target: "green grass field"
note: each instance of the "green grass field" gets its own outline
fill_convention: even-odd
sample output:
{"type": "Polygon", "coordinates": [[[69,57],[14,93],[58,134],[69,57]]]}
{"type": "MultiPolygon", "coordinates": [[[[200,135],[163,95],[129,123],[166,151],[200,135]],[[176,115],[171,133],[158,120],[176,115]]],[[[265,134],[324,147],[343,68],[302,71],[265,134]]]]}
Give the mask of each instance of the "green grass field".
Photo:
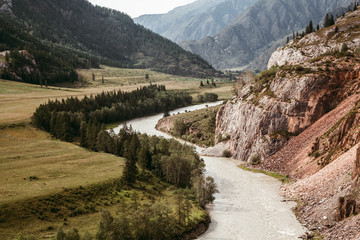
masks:
{"type": "MultiPolygon", "coordinates": [[[[105,91],[111,91],[120,89],[124,91],[132,91],[139,87],[150,84],[145,80],[145,75],[148,71],[146,70],[112,68],[104,66],[100,69],[95,69],[79,70],[79,74],[86,83],[84,87],[80,87],[76,84],[49,87],[48,90],[37,85],[15,82],[4,80],[0,80],[0,125],[10,123],[28,121],[35,110],[40,104],[45,102],[49,99],[60,99],[72,96],[76,96],[80,98],[86,95],[95,94],[105,91]],[[105,85],[101,83],[101,77],[94,82],[92,80],[92,72],[97,76],[101,76],[105,71],[104,78],[111,77],[111,81],[105,81],[105,85]]],[[[202,94],[206,92],[213,92],[218,94],[220,99],[227,99],[231,97],[232,91],[232,83],[225,81],[217,81],[217,88],[200,87],[200,79],[175,76],[159,73],[149,71],[149,75],[151,81],[157,84],[165,85],[168,90],[180,90],[187,91],[196,99],[197,94],[202,94]]]]}
{"type": "MultiPolygon", "coordinates": [[[[40,86],[4,80],[0,80],[0,209],[11,214],[7,221],[0,217],[0,239],[13,239],[20,234],[27,235],[32,235],[40,239],[52,238],[60,226],[67,230],[77,227],[81,233],[87,230],[94,236],[100,217],[100,211],[105,208],[111,211],[115,217],[124,204],[133,204],[132,197],[136,191],[141,204],[151,204],[155,201],[161,201],[175,210],[176,202],[174,190],[164,185],[160,194],[145,184],[134,189],[111,190],[104,190],[104,185],[112,189],[112,181],[121,177],[124,160],[109,154],[92,152],[80,147],[75,144],[63,142],[52,138],[48,133],[34,128],[30,124],[30,118],[37,107],[50,99],[60,99],[72,96],[83,97],[83,96],[116,89],[130,91],[150,83],[145,78],[145,74],[149,74],[149,78],[153,83],[165,85],[167,89],[189,91],[195,99],[197,94],[207,92],[217,92],[222,99],[231,96],[232,87],[231,83],[217,82],[218,88],[199,87],[200,80],[175,76],[143,70],[129,69],[117,69],[104,66],[100,69],[79,70],[82,80],[88,82],[81,87],[77,84],[42,88],[40,86]],[[88,198],[83,195],[73,196],[84,191],[95,192],[93,197],[88,198]],[[60,206],[60,210],[52,210],[51,206],[60,206]],[[96,77],[96,81],[92,83],[92,75],[93,71],[96,77]],[[100,80],[104,76],[104,85],[100,80]],[[78,212],[82,214],[73,214],[78,212]]],[[[205,216],[205,212],[193,204],[192,219],[199,220],[205,216]]]]}

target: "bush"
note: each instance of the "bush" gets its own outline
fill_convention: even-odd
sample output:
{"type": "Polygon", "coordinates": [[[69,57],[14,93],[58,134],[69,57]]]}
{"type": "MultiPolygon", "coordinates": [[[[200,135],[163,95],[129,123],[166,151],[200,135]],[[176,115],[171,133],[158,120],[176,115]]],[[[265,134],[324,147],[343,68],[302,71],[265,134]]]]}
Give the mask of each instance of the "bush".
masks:
{"type": "Polygon", "coordinates": [[[178,119],[176,119],[174,123],[174,132],[176,136],[180,137],[184,135],[186,131],[186,124],[182,121],[184,120],[178,119]]]}
{"type": "Polygon", "coordinates": [[[232,154],[231,154],[230,150],[224,150],[223,153],[223,157],[230,158],[232,154]]]}
{"type": "Polygon", "coordinates": [[[261,160],[259,156],[257,155],[252,155],[250,159],[250,164],[253,165],[257,165],[261,163],[261,160]]]}

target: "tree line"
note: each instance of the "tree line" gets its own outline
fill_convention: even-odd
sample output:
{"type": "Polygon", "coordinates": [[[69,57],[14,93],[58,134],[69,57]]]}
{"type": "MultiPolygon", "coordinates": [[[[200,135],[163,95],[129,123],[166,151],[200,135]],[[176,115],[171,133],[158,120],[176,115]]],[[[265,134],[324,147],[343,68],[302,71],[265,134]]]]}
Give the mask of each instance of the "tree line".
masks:
{"type": "MultiPolygon", "coordinates": [[[[171,184],[181,192],[185,193],[178,197],[178,208],[175,213],[170,209],[158,204],[151,206],[141,206],[140,210],[136,209],[128,210],[115,219],[106,210],[102,215],[96,239],[168,239],[179,237],[190,223],[190,199],[195,200],[202,207],[214,200],[213,194],[217,192],[217,187],[212,177],[204,177],[204,162],[195,152],[193,147],[179,142],[173,139],[169,140],[159,137],[136,133],[132,128],[126,124],[116,133],[112,130],[107,131],[104,126],[105,122],[113,120],[117,121],[127,119],[136,116],[140,116],[190,104],[192,99],[187,93],[167,92],[164,86],[150,85],[128,93],[120,91],[107,92],[81,99],[73,98],[51,101],[37,108],[32,118],[33,124],[39,128],[49,131],[52,135],[66,141],[72,141],[75,136],[79,139],[81,146],[95,151],[113,154],[126,159],[121,180],[124,185],[133,186],[138,180],[143,181],[144,176],[149,177],[153,176],[160,180],[171,184]],[[121,118],[108,119],[93,113],[104,108],[113,109],[119,110],[121,118]],[[138,106],[151,99],[154,106],[144,109],[138,106]],[[123,106],[123,110],[118,106],[123,106]]],[[[55,239],[84,239],[84,237],[92,237],[88,234],[82,238],[76,229],[67,233],[59,230],[55,239]]]]}
{"type": "MultiPolygon", "coordinates": [[[[74,137],[83,137],[91,132],[94,136],[99,133],[102,124],[124,121],[135,118],[162,112],[166,112],[173,109],[183,107],[192,103],[192,98],[187,92],[166,91],[165,86],[161,85],[152,85],[139,88],[131,92],[116,91],[108,92],[103,92],[94,96],[85,97],[81,100],[75,97],[59,100],[50,100],[46,103],[39,106],[36,110],[32,117],[32,122],[36,127],[49,132],[55,137],[62,140],[71,142],[74,137]]],[[[87,146],[95,146],[95,140],[90,144],[89,142],[87,146]]],[[[93,147],[89,147],[94,150],[93,147]]]]}

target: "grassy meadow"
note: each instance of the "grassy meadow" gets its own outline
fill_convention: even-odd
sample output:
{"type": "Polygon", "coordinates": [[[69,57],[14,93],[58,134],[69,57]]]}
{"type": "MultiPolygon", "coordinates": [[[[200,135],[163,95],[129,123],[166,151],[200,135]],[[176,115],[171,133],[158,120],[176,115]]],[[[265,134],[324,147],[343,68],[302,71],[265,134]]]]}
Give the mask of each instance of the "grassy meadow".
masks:
{"type": "MultiPolygon", "coordinates": [[[[80,97],[105,91],[117,90],[130,91],[150,83],[145,77],[147,73],[152,83],[165,85],[167,89],[189,91],[196,100],[196,95],[206,92],[216,92],[220,99],[231,97],[232,87],[231,83],[216,81],[217,88],[204,87],[200,88],[200,79],[180,77],[144,70],[110,68],[103,65],[101,69],[78,70],[82,82],[68,85],[51,86],[47,88],[29,84],[4,80],[0,80],[0,182],[0,239],[13,239],[20,234],[34,236],[40,239],[48,239],[55,236],[56,231],[61,227],[66,231],[76,227],[81,234],[86,230],[94,236],[100,219],[101,210],[107,208],[114,216],[125,208],[129,208],[134,204],[152,204],[159,201],[169,206],[176,211],[177,200],[173,189],[169,186],[156,183],[150,185],[145,182],[141,182],[133,188],[129,189],[118,186],[124,164],[124,159],[109,154],[92,152],[75,144],[60,141],[51,137],[49,133],[33,128],[30,123],[30,118],[37,107],[51,99],[60,99],[72,96],[80,97]],[[95,81],[91,81],[93,72],[95,76],[95,81]],[[101,82],[104,75],[104,84],[101,82]]],[[[191,219],[198,221],[205,218],[205,212],[193,204],[191,219]]]]}
{"type": "Polygon", "coordinates": [[[0,125],[10,123],[28,121],[35,110],[40,104],[45,102],[49,99],[60,99],[72,96],[82,97],[86,95],[95,94],[104,91],[109,91],[120,89],[124,91],[131,91],[141,86],[148,85],[149,81],[144,76],[149,73],[149,78],[152,83],[165,85],[168,90],[181,90],[188,91],[195,100],[197,95],[207,92],[213,92],[218,94],[220,99],[226,99],[231,97],[232,91],[232,84],[227,81],[216,81],[217,87],[213,88],[208,86],[200,87],[200,79],[175,76],[141,69],[122,69],[103,66],[99,69],[94,69],[78,70],[79,76],[83,83],[65,84],[54,87],[42,88],[40,86],[4,80],[0,80],[0,125]],[[95,81],[92,81],[92,74],[95,73],[95,81]],[[103,85],[101,76],[104,76],[104,83],[103,85]]]}

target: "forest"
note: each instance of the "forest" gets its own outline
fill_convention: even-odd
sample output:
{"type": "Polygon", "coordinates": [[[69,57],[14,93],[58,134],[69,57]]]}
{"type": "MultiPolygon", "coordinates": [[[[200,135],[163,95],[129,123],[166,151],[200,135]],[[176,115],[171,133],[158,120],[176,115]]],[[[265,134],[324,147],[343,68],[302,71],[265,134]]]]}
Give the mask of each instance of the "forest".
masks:
{"type": "MultiPolygon", "coordinates": [[[[188,105],[193,101],[189,93],[170,91],[166,91],[165,86],[151,85],[130,92],[114,91],[99,94],[95,96],[85,97],[81,100],[74,98],[69,98],[61,101],[55,100],[42,105],[37,108],[32,118],[32,122],[36,127],[50,132],[52,136],[65,141],[79,141],[80,146],[95,151],[109,153],[126,159],[120,185],[131,187],[139,181],[156,182],[154,178],[176,187],[181,195],[179,202],[179,208],[176,213],[159,203],[152,206],[140,206],[140,210],[128,207],[118,218],[113,218],[109,212],[103,211],[96,239],[170,239],[179,237],[188,227],[192,225],[189,218],[191,202],[195,201],[200,207],[204,208],[206,204],[214,200],[213,194],[217,192],[216,185],[211,177],[204,178],[204,162],[195,152],[192,146],[182,144],[173,139],[169,140],[159,137],[136,133],[131,127],[126,125],[116,134],[113,130],[107,131],[104,126],[105,123],[124,121],[137,117],[163,112],[188,105]],[[150,224],[159,226],[149,228],[150,224]],[[139,220],[138,216],[142,216],[139,220]]],[[[56,239],[80,239],[80,235],[76,230],[66,233],[59,229],[56,239]]]]}
{"type": "MultiPolygon", "coordinates": [[[[49,132],[55,137],[62,140],[71,142],[75,136],[79,136],[82,138],[89,137],[90,132],[96,137],[102,128],[101,124],[111,123],[129,120],[138,117],[164,112],[189,105],[192,101],[192,97],[187,92],[166,91],[165,86],[152,85],[139,88],[137,90],[130,92],[115,91],[98,94],[95,96],[85,97],[81,100],[72,97],[65,100],[48,101],[48,103],[40,105],[33,114],[32,121],[35,126],[49,132]]],[[[95,142],[87,145],[94,150],[95,142]]]]}
{"type": "Polygon", "coordinates": [[[33,0],[13,0],[12,13],[2,13],[0,20],[0,51],[12,51],[1,78],[39,84],[54,84],[60,82],[72,82],[78,80],[74,69],[83,68],[97,67],[101,64],[110,66],[126,68],[149,68],[153,70],[177,75],[201,77],[214,76],[217,71],[200,57],[184,50],[176,44],[162,37],[139,25],[136,25],[130,17],[123,13],[102,7],[94,6],[86,0],[67,1],[33,0]],[[30,64],[23,55],[15,53],[25,49],[34,61],[30,64]]]}

